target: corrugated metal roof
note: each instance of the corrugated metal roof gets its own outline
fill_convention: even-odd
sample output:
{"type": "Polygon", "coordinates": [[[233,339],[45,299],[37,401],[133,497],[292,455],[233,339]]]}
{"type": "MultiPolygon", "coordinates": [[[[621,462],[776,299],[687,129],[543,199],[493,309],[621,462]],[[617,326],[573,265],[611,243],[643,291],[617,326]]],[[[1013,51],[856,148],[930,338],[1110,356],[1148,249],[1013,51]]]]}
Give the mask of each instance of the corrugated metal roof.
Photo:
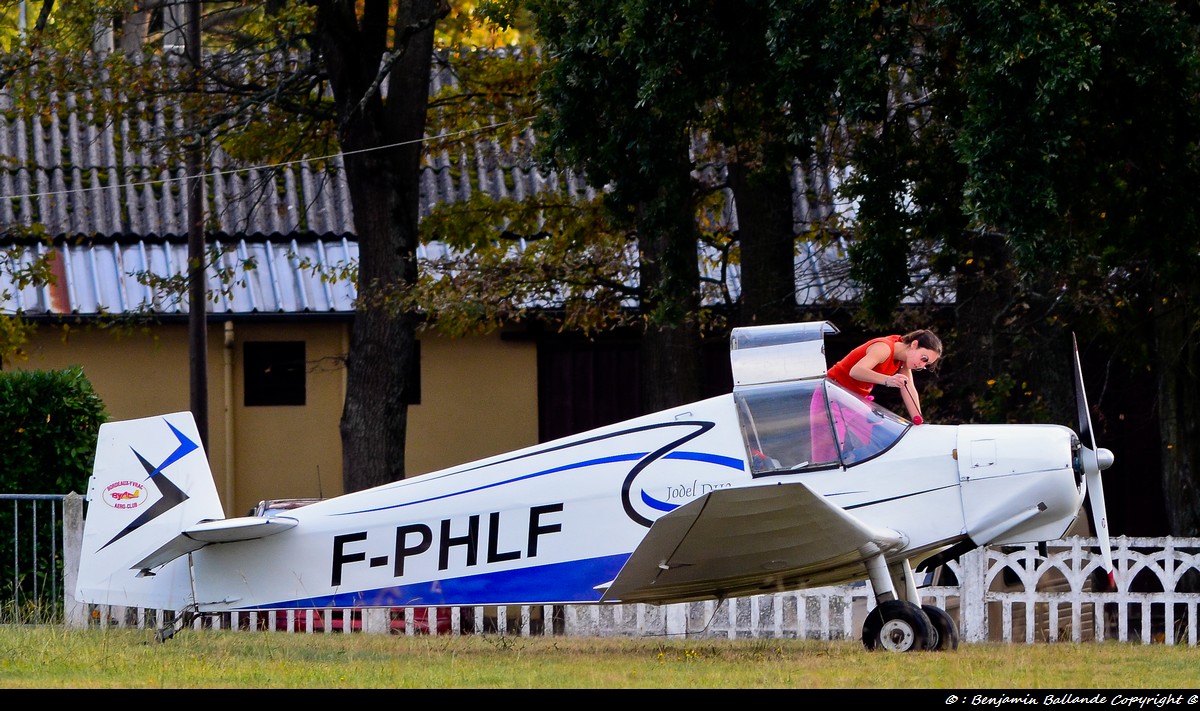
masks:
{"type": "MultiPolygon", "coordinates": [[[[0,314],[94,314],[148,310],[163,314],[186,314],[187,301],[155,294],[140,276],[148,272],[164,279],[183,275],[187,259],[187,212],[184,166],[163,167],[167,160],[149,150],[167,122],[180,120],[179,113],[131,102],[137,110],[125,117],[94,117],[87,108],[90,103],[71,95],[46,97],[40,118],[21,118],[8,94],[0,92],[0,250],[0,314]],[[55,284],[38,288],[24,286],[13,276],[46,251],[54,251],[55,284]],[[37,235],[52,236],[50,248],[37,235]]],[[[355,262],[358,255],[349,192],[340,155],[268,167],[238,166],[216,145],[205,164],[210,247],[231,248],[220,265],[209,266],[210,312],[229,314],[282,313],[351,313],[356,293],[352,283],[325,280],[317,266],[335,270],[355,262]],[[223,281],[218,269],[230,270],[237,278],[223,281]],[[256,268],[244,269],[240,263],[251,258],[256,268]]],[[[440,203],[459,201],[477,193],[520,199],[548,191],[591,198],[597,191],[574,173],[542,173],[520,147],[504,148],[492,139],[473,137],[455,144],[456,151],[441,147],[427,151],[421,177],[421,216],[440,203]]],[[[846,244],[802,245],[796,260],[798,300],[803,305],[853,297],[845,277],[846,244]]],[[[798,233],[836,210],[853,211],[853,205],[810,204],[809,195],[833,195],[840,176],[830,169],[796,164],[793,176],[793,207],[798,233]]],[[[445,245],[431,244],[420,247],[417,259],[434,259],[447,252],[445,245]]],[[[729,198],[724,213],[714,218],[736,230],[736,210],[729,198]]],[[[726,276],[726,286],[736,298],[741,274],[734,264],[726,276]]],[[[523,140],[531,146],[535,137],[527,130],[523,140]]]]}
{"type": "MultiPolygon", "coordinates": [[[[189,313],[186,293],[171,294],[148,283],[147,273],[161,280],[182,279],[187,269],[188,246],[185,238],[123,235],[111,239],[56,239],[52,247],[35,240],[0,242],[0,281],[0,313],[33,316],[58,315],[90,315],[145,312],[167,315],[189,313]],[[26,286],[13,276],[28,273],[34,263],[51,251],[54,257],[49,263],[54,276],[53,285],[26,286]]],[[[208,266],[209,313],[230,315],[271,314],[352,314],[357,293],[353,283],[344,279],[328,279],[327,275],[340,273],[358,263],[358,244],[353,234],[274,234],[233,237],[225,235],[209,236],[208,247],[222,254],[218,263],[208,266]]],[[[854,297],[854,290],[845,277],[846,265],[844,245],[806,245],[796,260],[798,303],[806,304],[830,303],[854,297]]],[[[444,244],[434,243],[418,247],[418,261],[436,260],[448,252],[444,244]]],[[[740,293],[740,269],[734,264],[726,276],[726,286],[735,299],[740,293]]],[[[709,277],[717,279],[720,275],[710,269],[709,277]]],[[[530,304],[541,308],[558,304],[530,304]]]]}
{"type": "MultiPolygon", "coordinates": [[[[164,279],[184,277],[187,268],[188,248],[186,239],[126,236],[113,240],[57,241],[52,248],[42,243],[0,244],[15,268],[0,268],[0,313],[33,315],[62,314],[94,315],[146,311],[164,315],[189,313],[186,294],[167,296],[168,291],[148,283],[146,273],[164,279]],[[52,268],[56,278],[53,284],[36,287],[17,283],[11,272],[21,273],[49,252],[53,252],[52,268]]],[[[351,235],[275,234],[236,238],[220,235],[209,238],[208,247],[222,254],[220,261],[208,268],[209,313],[220,314],[313,313],[352,313],[357,292],[349,280],[326,280],[320,275],[339,271],[358,262],[358,243],[351,235]]]]}

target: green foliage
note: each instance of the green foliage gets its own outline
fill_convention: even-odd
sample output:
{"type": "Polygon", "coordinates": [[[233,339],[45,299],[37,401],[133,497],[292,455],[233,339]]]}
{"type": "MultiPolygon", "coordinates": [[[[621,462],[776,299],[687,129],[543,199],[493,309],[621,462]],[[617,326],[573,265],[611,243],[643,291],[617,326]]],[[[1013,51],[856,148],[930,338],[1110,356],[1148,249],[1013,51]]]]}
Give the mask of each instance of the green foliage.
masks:
{"type": "MultiPolygon", "coordinates": [[[[1031,381],[1034,398],[1045,396],[1046,402],[1071,401],[1069,384],[1054,385],[1053,370],[1065,371],[1052,344],[1068,342],[1067,329],[1096,340],[1129,377],[1156,366],[1160,383],[1180,378],[1170,392],[1182,392],[1196,382],[1194,359],[1173,360],[1183,343],[1194,342],[1200,314],[1200,253],[1195,247],[1200,225],[1200,69],[1200,23],[1191,9],[1174,3],[1095,1],[1049,4],[949,0],[935,3],[950,43],[945,72],[928,88],[956,101],[934,114],[951,117],[953,151],[965,172],[960,195],[971,232],[952,241],[960,266],[959,279],[969,275],[983,290],[959,292],[963,312],[992,284],[993,303],[974,312],[975,331],[964,345],[986,344],[987,352],[975,358],[984,364],[956,395],[983,392],[983,378],[998,380],[979,403],[993,418],[1027,410],[1022,388],[1006,386],[989,359],[1002,363],[1014,381],[1031,381]],[[1005,240],[1015,271],[1008,282],[1007,267],[974,235],[1000,235],[1005,240]],[[1176,309],[1184,329],[1167,325],[1162,316],[1176,309]],[[1054,358],[1027,356],[1055,352],[1054,358]]],[[[1160,393],[1155,399],[1166,453],[1183,455],[1179,462],[1164,462],[1162,477],[1191,479],[1197,454],[1187,446],[1196,439],[1178,428],[1195,421],[1195,397],[1172,403],[1160,393]]],[[[1167,506],[1194,510],[1194,500],[1178,499],[1167,506]]],[[[1195,491],[1193,480],[1180,490],[1195,491]]],[[[1174,533],[1189,536],[1187,526],[1174,533]]]]}
{"type": "Polygon", "coordinates": [[[1043,397],[1034,391],[1028,381],[1020,381],[1010,373],[1002,373],[987,381],[987,389],[981,393],[972,405],[984,422],[1000,423],[1009,422],[1053,422],[1049,415],[1049,409],[1043,397]]]}
{"type": "Polygon", "coordinates": [[[529,13],[520,0],[462,0],[453,6],[450,14],[439,23],[435,43],[437,47],[467,48],[486,48],[490,49],[527,43],[534,31],[529,13]]]}
{"type": "Polygon", "coordinates": [[[72,52],[88,52],[92,48],[96,19],[132,0],[93,0],[89,2],[32,2],[17,0],[4,0],[0,5],[0,51],[21,52],[40,47],[53,47],[72,52]],[[42,20],[42,12],[52,9],[52,13],[42,20]],[[22,14],[24,14],[24,30],[22,30],[22,14]]]}
{"type": "MultiPolygon", "coordinates": [[[[78,366],[59,371],[0,371],[0,461],[5,462],[0,474],[0,494],[48,494],[85,493],[92,468],[99,428],[107,418],[103,404],[78,366]]],[[[0,562],[0,598],[9,606],[0,611],[5,618],[29,621],[60,608],[63,576],[62,559],[57,553],[63,539],[61,516],[51,515],[55,502],[37,500],[16,502],[0,507],[0,549],[7,553],[0,562]]]]}
{"type": "MultiPolygon", "coordinates": [[[[591,185],[603,186],[613,225],[625,225],[636,232],[638,254],[637,301],[641,318],[652,329],[688,329],[719,321],[700,303],[701,283],[696,265],[698,241],[710,241],[727,264],[738,257],[729,234],[711,230],[707,217],[721,212],[720,180],[706,175],[713,160],[739,157],[754,171],[761,169],[786,181],[784,135],[777,117],[782,108],[772,86],[757,88],[764,71],[764,22],[752,3],[737,4],[684,0],[663,4],[634,0],[618,3],[537,0],[528,4],[537,24],[539,44],[549,59],[537,82],[542,105],[533,125],[539,137],[538,158],[541,164],[586,175],[591,185]],[[694,152],[695,140],[707,131],[732,145],[694,152]]],[[[723,284],[708,283],[702,288],[727,303],[723,284]]]]}
{"type": "Polygon", "coordinates": [[[1097,1],[1041,5],[1035,12],[1007,2],[947,2],[954,12],[953,29],[963,37],[961,76],[967,102],[957,146],[970,175],[966,192],[968,210],[981,221],[1002,228],[1011,236],[1020,265],[1028,271],[1047,266],[1068,271],[1093,258],[1108,268],[1144,263],[1172,288],[1192,279],[1200,259],[1194,247],[1200,212],[1193,198],[1200,186],[1200,23],[1177,4],[1148,2],[1116,3],[1097,1]]]}
{"type": "Polygon", "coordinates": [[[544,160],[584,171],[594,185],[611,185],[613,202],[623,206],[634,204],[659,191],[663,182],[679,170],[678,152],[687,150],[703,104],[712,96],[712,89],[703,80],[715,70],[721,54],[712,50],[721,43],[710,16],[711,7],[702,0],[682,0],[669,4],[630,1],[614,6],[601,0],[578,1],[536,0],[530,3],[543,49],[553,58],[539,78],[539,89],[545,102],[534,126],[547,139],[541,155],[544,160]]]}
{"type": "Polygon", "coordinates": [[[473,144],[482,137],[494,140],[501,146],[506,146],[506,154],[495,158],[502,161],[521,160],[529,170],[533,149],[529,142],[529,125],[538,108],[536,82],[543,66],[541,57],[534,46],[523,44],[511,47],[501,53],[478,52],[459,49],[440,51],[436,59],[438,69],[451,75],[454,81],[445,83],[429,102],[426,155],[435,155],[444,149],[451,155],[459,154],[465,144],[473,144]]]}
{"type": "Polygon", "coordinates": [[[544,318],[564,329],[591,331],[613,328],[633,316],[626,306],[637,291],[633,286],[636,265],[625,233],[613,226],[599,201],[586,201],[546,192],[520,201],[496,201],[484,196],[436,208],[421,223],[422,239],[438,239],[457,250],[456,256],[447,255],[421,263],[421,281],[408,300],[445,333],[461,334],[496,328],[508,318],[544,318]],[[490,220],[480,221],[479,214],[495,215],[504,213],[507,227],[498,235],[490,220]],[[478,294],[489,294],[487,299],[479,299],[478,294]]]}
{"type": "MultiPolygon", "coordinates": [[[[11,283],[13,289],[20,290],[39,287],[54,283],[54,273],[52,268],[53,250],[39,256],[30,246],[18,245],[14,243],[0,251],[0,270],[11,283]]],[[[37,327],[34,323],[15,315],[3,314],[0,318],[0,368],[26,357],[24,349],[37,327]]],[[[9,228],[7,232],[10,238],[32,237],[37,231],[9,228]]],[[[6,290],[0,290],[0,298],[8,302],[14,295],[6,290]]]]}
{"type": "Polygon", "coordinates": [[[53,493],[84,492],[91,471],[99,427],[107,418],[105,407],[81,369],[75,366],[61,371],[26,371],[0,372],[0,447],[6,467],[0,474],[0,490],[4,493],[53,493]]]}
{"type": "Polygon", "coordinates": [[[25,347],[37,329],[36,324],[24,319],[7,315],[0,315],[0,366],[20,360],[24,360],[27,356],[25,347]]]}
{"type": "Polygon", "coordinates": [[[510,320],[545,319],[559,328],[587,332],[609,329],[627,322],[634,315],[625,307],[636,292],[633,287],[636,264],[625,233],[614,226],[599,200],[588,201],[549,192],[521,200],[497,200],[477,195],[467,200],[436,207],[421,223],[422,240],[439,240],[457,251],[424,262],[417,287],[403,296],[408,305],[421,311],[442,332],[454,335],[491,330],[510,320]],[[497,215],[503,215],[506,227],[499,233],[495,227],[497,215]]]}
{"type": "Polygon", "coordinates": [[[942,279],[952,276],[956,263],[953,247],[966,226],[960,210],[962,181],[965,175],[950,144],[957,95],[947,77],[947,36],[938,26],[939,16],[923,3],[834,2],[778,3],[772,22],[772,58],[788,75],[780,81],[787,105],[803,108],[791,114],[794,132],[816,136],[816,150],[833,155],[835,164],[850,167],[839,197],[856,203],[855,218],[846,228],[850,243],[850,275],[863,289],[858,319],[873,328],[889,328],[899,316],[899,304],[923,286],[915,275],[925,272],[942,279]]]}
{"type": "MultiPolygon", "coordinates": [[[[1184,323],[1200,322],[1200,253],[1194,248],[1200,225],[1200,90],[1200,23],[1189,9],[1173,3],[1133,2],[1012,3],[1001,0],[933,0],[919,3],[855,2],[826,4],[780,3],[773,23],[774,58],[795,72],[783,89],[792,104],[816,113],[831,93],[804,90],[832,76],[836,89],[827,111],[840,130],[827,134],[852,172],[841,193],[858,207],[849,231],[852,277],[865,288],[856,320],[880,330],[909,317],[899,304],[922,287],[925,274],[952,281],[958,302],[943,333],[951,349],[937,387],[922,395],[934,410],[944,409],[928,395],[945,392],[946,408],[967,421],[1075,421],[1058,410],[1073,399],[1063,348],[1072,330],[1113,347],[1114,361],[1138,373],[1164,357],[1154,353],[1156,316],[1172,308],[1187,312],[1184,323]]],[[[1163,423],[1195,421],[1182,411],[1165,417],[1163,423]]]]}

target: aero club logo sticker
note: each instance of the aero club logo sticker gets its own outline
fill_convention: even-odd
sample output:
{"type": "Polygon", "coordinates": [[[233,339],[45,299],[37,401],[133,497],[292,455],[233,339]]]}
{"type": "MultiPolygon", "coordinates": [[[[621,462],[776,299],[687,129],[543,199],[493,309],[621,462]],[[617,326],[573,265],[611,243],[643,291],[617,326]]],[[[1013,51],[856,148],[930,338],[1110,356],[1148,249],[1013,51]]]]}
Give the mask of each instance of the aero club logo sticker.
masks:
{"type": "Polygon", "coordinates": [[[115,482],[106,487],[102,499],[110,506],[117,509],[135,509],[147,501],[147,489],[141,484],[134,481],[123,480],[115,482]]]}

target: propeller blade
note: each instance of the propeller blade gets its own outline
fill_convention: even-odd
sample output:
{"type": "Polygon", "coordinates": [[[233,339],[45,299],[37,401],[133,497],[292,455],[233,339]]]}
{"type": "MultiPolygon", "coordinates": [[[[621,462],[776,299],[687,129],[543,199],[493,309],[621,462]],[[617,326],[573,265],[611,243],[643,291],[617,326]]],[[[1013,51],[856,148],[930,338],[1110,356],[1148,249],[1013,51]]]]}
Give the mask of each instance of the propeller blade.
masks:
{"type": "Polygon", "coordinates": [[[1115,580],[1101,472],[1111,466],[1114,460],[1112,451],[1097,447],[1084,385],[1077,342],[1073,333],[1074,369],[1080,440],[1082,445],[1081,458],[1084,468],[1086,493],[1091,505],[1092,517],[1098,540],[1104,568],[1108,578],[1109,589],[1115,589],[1115,580]]]}
{"type": "Polygon", "coordinates": [[[1096,447],[1094,436],[1081,368],[1081,365],[1076,336],[1072,333],[1074,361],[1074,370],[1078,425],[1079,429],[1078,433],[1084,446],[1089,447],[1094,451],[1096,447]]]}

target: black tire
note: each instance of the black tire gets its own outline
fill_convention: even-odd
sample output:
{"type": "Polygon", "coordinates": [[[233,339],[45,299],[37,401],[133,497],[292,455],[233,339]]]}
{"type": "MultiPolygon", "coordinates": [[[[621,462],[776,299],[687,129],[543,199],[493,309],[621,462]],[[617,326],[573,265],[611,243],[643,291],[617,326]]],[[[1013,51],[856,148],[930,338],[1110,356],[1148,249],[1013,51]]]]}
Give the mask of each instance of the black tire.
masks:
{"type": "Polygon", "coordinates": [[[928,648],[933,638],[933,627],[929,618],[921,608],[911,602],[896,600],[890,600],[879,605],[868,614],[863,624],[863,634],[862,641],[866,649],[872,651],[879,649],[897,652],[921,651],[928,648]]]}
{"type": "Polygon", "coordinates": [[[929,649],[933,651],[952,651],[957,650],[959,643],[959,634],[956,623],[951,615],[944,610],[933,605],[923,605],[922,610],[930,620],[934,634],[929,649]]]}

